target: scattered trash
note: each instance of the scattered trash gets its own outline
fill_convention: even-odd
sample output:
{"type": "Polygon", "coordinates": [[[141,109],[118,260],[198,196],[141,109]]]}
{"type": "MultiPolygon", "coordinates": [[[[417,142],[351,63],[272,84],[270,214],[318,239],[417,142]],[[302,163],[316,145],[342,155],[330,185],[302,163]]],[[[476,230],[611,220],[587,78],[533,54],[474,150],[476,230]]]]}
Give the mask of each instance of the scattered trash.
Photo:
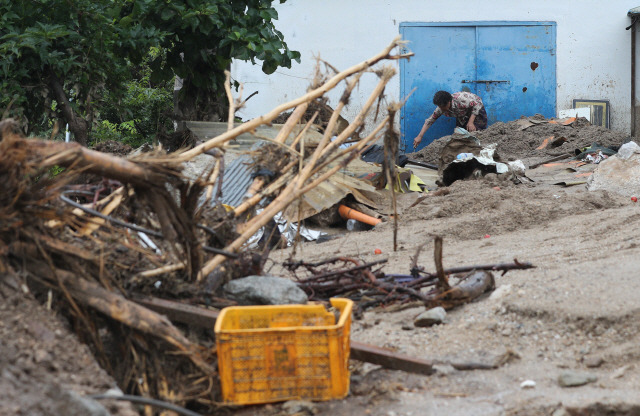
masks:
{"type": "MultiPolygon", "coordinates": [[[[273,226],[270,227],[269,224],[259,229],[252,237],[247,240],[247,247],[253,249],[264,247],[265,242],[274,240],[270,247],[277,246],[280,241],[284,241],[284,246],[288,247],[294,244],[296,236],[298,236],[306,241],[315,241],[327,233],[310,229],[304,225],[289,221],[279,212],[273,218],[273,223],[277,228],[277,233],[273,226]]],[[[257,209],[255,214],[260,214],[264,209],[257,209]]]]}
{"type": "Polygon", "coordinates": [[[460,160],[465,161],[474,157],[473,153],[461,153],[456,156],[457,161],[458,160],[460,160]]]}
{"type": "Polygon", "coordinates": [[[616,150],[601,145],[597,143],[592,143],[591,145],[581,149],[577,149],[575,152],[576,154],[576,159],[581,160],[587,160],[589,155],[591,156],[590,160],[594,161],[599,158],[600,161],[609,157],[617,154],[616,150]]]}
{"type": "Polygon", "coordinates": [[[526,171],[526,168],[524,164],[521,160],[515,160],[517,161],[512,161],[507,163],[509,167],[509,170],[518,176],[524,176],[526,171]]]}
{"type": "Polygon", "coordinates": [[[344,205],[339,205],[339,212],[341,217],[347,220],[356,220],[363,223],[373,226],[377,225],[383,221],[378,218],[373,217],[358,211],[352,208],[350,208],[344,205]]]}
{"type": "Polygon", "coordinates": [[[631,199],[631,201],[636,202],[638,201],[636,200],[638,200],[636,196],[632,196],[631,199]]]}
{"type": "Polygon", "coordinates": [[[346,227],[348,231],[354,231],[358,223],[358,221],[354,219],[348,219],[346,222],[346,227]]]}
{"type": "Polygon", "coordinates": [[[536,386],[536,382],[532,380],[524,380],[520,385],[521,388],[524,389],[530,389],[535,387],[536,386]]]}
{"type": "Polygon", "coordinates": [[[442,239],[436,236],[434,250],[437,261],[435,273],[429,273],[417,265],[417,259],[424,245],[417,248],[416,253],[412,258],[412,264],[408,275],[385,274],[380,269],[372,270],[373,266],[387,263],[386,259],[365,263],[355,259],[344,257],[337,257],[313,263],[301,261],[291,261],[283,263],[302,290],[307,293],[311,300],[325,301],[333,297],[353,297],[358,303],[358,308],[363,310],[382,304],[404,303],[418,299],[429,309],[440,306],[447,310],[471,301],[486,292],[494,289],[495,285],[494,277],[491,271],[504,271],[518,269],[527,269],[536,267],[528,263],[521,263],[516,260],[509,264],[478,265],[448,269],[442,268],[442,239]],[[366,298],[361,295],[362,289],[367,291],[366,298]],[[423,292],[421,288],[430,288],[423,292]]]}
{"type": "Polygon", "coordinates": [[[595,155],[593,154],[587,154],[582,160],[589,163],[599,164],[601,161],[607,159],[609,156],[603,154],[602,151],[598,151],[595,155]]]}
{"type": "Polygon", "coordinates": [[[518,181],[518,177],[524,176],[525,168],[524,164],[519,160],[506,163],[502,163],[500,158],[496,152],[496,145],[493,144],[483,147],[476,143],[464,138],[456,138],[454,135],[451,140],[442,148],[440,156],[440,164],[439,173],[440,179],[439,184],[443,186],[448,186],[457,180],[461,180],[471,178],[479,178],[491,173],[499,175],[505,174],[511,172],[514,176],[512,180],[518,181]]]}
{"type": "Polygon", "coordinates": [[[378,248],[377,248],[374,250],[374,254],[379,255],[377,254],[382,254],[382,250],[378,248]]]}
{"type": "MultiPolygon", "coordinates": [[[[481,144],[497,143],[496,151],[504,161],[515,160],[525,160],[530,170],[535,168],[538,163],[575,157],[577,148],[581,152],[592,145],[596,140],[601,147],[614,151],[628,138],[624,132],[606,129],[600,126],[590,124],[585,118],[579,117],[569,124],[557,123],[551,123],[552,119],[547,119],[540,115],[506,122],[497,122],[492,124],[485,130],[473,132],[481,144]],[[554,136],[543,149],[537,149],[545,139],[554,136]]],[[[409,154],[410,159],[428,163],[438,164],[440,168],[452,160],[439,161],[441,150],[452,140],[465,139],[460,134],[453,134],[434,141],[416,153],[409,154]]],[[[475,151],[459,149],[454,153],[453,158],[459,153],[468,152],[476,153],[475,151]]],[[[604,149],[603,154],[608,155],[604,149]]]]}
{"type": "Polygon", "coordinates": [[[589,121],[591,117],[591,109],[588,107],[582,107],[580,108],[576,108],[561,110],[558,111],[558,117],[561,119],[573,117],[580,118],[584,118],[589,121]]]}
{"type": "Polygon", "coordinates": [[[634,142],[630,142],[621,146],[618,153],[600,162],[587,181],[587,189],[591,191],[598,190],[604,190],[618,193],[628,197],[635,196],[640,194],[640,147],[634,142]]]}
{"type": "MultiPolygon", "coordinates": [[[[384,159],[384,147],[376,144],[371,146],[365,151],[362,153],[361,160],[371,163],[382,164],[384,159]]],[[[400,167],[404,167],[408,162],[408,158],[405,154],[400,154],[396,156],[396,165],[400,167]]]]}
{"type": "Polygon", "coordinates": [[[535,149],[538,150],[545,149],[551,140],[553,140],[555,136],[551,136],[544,139],[544,140],[540,146],[535,149]]]}
{"type": "MultiPolygon", "coordinates": [[[[260,275],[268,256],[268,248],[252,252],[247,243],[261,228],[274,227],[279,213],[287,222],[282,233],[288,242],[305,231],[291,225],[341,202],[347,196],[368,201],[365,192],[377,193],[374,185],[346,172],[351,162],[360,162],[361,153],[371,144],[394,133],[393,116],[402,105],[392,102],[384,111],[386,115],[366,137],[360,138],[347,148],[339,147],[354,139],[354,132],[361,132],[377,102],[384,102],[385,86],[397,73],[392,65],[369,72],[376,63],[407,58],[399,37],[379,54],[360,65],[318,79],[302,98],[281,104],[263,116],[231,127],[201,142],[188,128],[175,134],[191,147],[172,154],[159,149],[125,158],[85,148],[78,144],[24,137],[17,121],[5,120],[0,123],[0,157],[4,181],[2,196],[3,227],[0,235],[0,273],[19,276],[22,283],[42,285],[53,291],[58,309],[74,311],[67,315],[79,338],[89,342],[98,362],[106,363],[120,386],[137,386],[148,397],[170,397],[178,404],[196,404],[205,414],[217,411],[219,400],[217,363],[229,358],[210,347],[210,341],[190,332],[188,337],[166,317],[131,300],[142,293],[178,298],[186,304],[201,303],[217,307],[231,300],[218,298],[207,289],[253,275],[260,275]],[[347,101],[361,76],[375,77],[377,86],[349,127],[336,135],[335,140],[314,140],[293,130],[310,128],[314,121],[302,119],[309,105],[322,100],[336,85],[345,86],[339,94],[347,101]],[[224,182],[224,153],[236,138],[270,122],[287,110],[293,110],[274,138],[250,156],[248,188],[238,193],[239,199],[232,205],[221,202],[224,182]],[[204,154],[210,159],[196,176],[183,175],[183,165],[204,154]],[[110,351],[106,351],[102,340],[109,338],[110,351]],[[118,361],[108,354],[119,350],[118,361]]],[[[283,358],[282,351],[271,350],[272,357],[283,358]]],[[[336,120],[343,108],[340,104],[331,120],[336,120]]],[[[345,367],[347,350],[339,361],[345,367]]],[[[286,359],[279,369],[289,370],[286,359]]],[[[229,94],[229,102],[242,102],[229,94]]],[[[340,348],[348,348],[348,342],[340,341],[340,348]]],[[[341,387],[346,395],[347,378],[341,387]]],[[[331,135],[338,131],[332,123],[331,135]]],[[[236,185],[228,175],[229,185],[236,185]]]]}

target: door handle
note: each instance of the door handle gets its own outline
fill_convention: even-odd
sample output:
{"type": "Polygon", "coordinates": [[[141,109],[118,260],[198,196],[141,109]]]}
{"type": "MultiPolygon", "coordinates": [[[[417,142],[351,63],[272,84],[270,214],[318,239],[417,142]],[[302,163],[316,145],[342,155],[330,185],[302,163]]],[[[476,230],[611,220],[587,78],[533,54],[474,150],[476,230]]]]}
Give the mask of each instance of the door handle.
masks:
{"type": "Polygon", "coordinates": [[[483,83],[487,84],[492,83],[505,83],[509,84],[511,82],[508,80],[462,80],[461,83],[483,83]]]}
{"type": "Polygon", "coordinates": [[[486,88],[486,91],[490,91],[490,84],[493,83],[503,83],[510,84],[510,80],[462,80],[461,83],[484,83],[486,88]]]}

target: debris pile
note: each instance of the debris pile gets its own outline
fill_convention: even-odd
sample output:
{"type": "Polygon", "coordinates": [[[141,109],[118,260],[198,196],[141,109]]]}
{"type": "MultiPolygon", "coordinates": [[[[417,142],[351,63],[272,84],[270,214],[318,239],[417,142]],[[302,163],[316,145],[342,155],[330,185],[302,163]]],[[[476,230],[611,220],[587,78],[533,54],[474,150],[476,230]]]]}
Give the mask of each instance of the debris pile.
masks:
{"type": "MultiPolygon", "coordinates": [[[[547,119],[540,115],[506,122],[498,122],[489,126],[486,130],[476,131],[474,135],[482,145],[489,145],[496,142],[496,150],[505,162],[519,159],[537,161],[560,156],[576,156],[575,149],[581,150],[595,143],[605,147],[618,147],[624,143],[627,137],[624,133],[598,126],[592,125],[584,118],[573,118],[561,120],[553,119],[547,119]]],[[[460,135],[454,134],[436,140],[417,152],[410,155],[414,159],[428,163],[437,163],[441,150],[450,139],[460,135]]]]}
{"type": "Polygon", "coordinates": [[[246,242],[278,214],[297,204],[299,213],[305,196],[360,156],[367,146],[384,137],[397,139],[392,118],[401,105],[392,103],[371,132],[346,148],[340,146],[360,134],[365,118],[382,96],[396,69],[390,66],[371,68],[381,61],[402,59],[409,55],[391,53],[402,43],[398,38],[378,55],[333,76],[317,75],[307,94],[234,128],[231,107],[229,131],[183,152],[168,153],[155,151],[125,158],[87,149],[76,144],[24,138],[14,120],[3,120],[0,125],[0,178],[4,184],[0,200],[0,282],[24,282],[38,299],[54,298],[55,309],[70,317],[79,337],[90,344],[101,365],[109,371],[124,391],[165,400],[209,413],[218,406],[219,397],[215,349],[211,349],[213,333],[194,338],[139,302],[141,296],[150,295],[181,300],[185,303],[224,306],[234,303],[218,297],[217,289],[235,278],[261,274],[269,251],[255,252],[248,249],[246,242]],[[225,146],[240,134],[251,132],[288,110],[293,110],[278,135],[253,156],[253,164],[261,166],[239,206],[231,207],[219,203],[225,146]],[[308,140],[305,134],[313,122],[313,117],[298,134],[291,135],[309,106],[344,81],[346,87],[339,102],[316,141],[308,140]],[[360,80],[368,72],[380,80],[354,121],[338,128],[340,114],[360,80]],[[184,163],[204,153],[211,155],[211,163],[196,181],[189,181],[180,173],[184,163]],[[77,179],[86,174],[102,178],[89,184],[77,179]],[[261,213],[255,210],[262,200],[261,213]]]}
{"type": "Polygon", "coordinates": [[[434,257],[437,269],[435,273],[428,272],[417,264],[419,255],[424,245],[418,247],[410,268],[410,275],[384,274],[380,265],[386,263],[385,259],[366,263],[356,259],[345,257],[339,257],[312,263],[301,261],[287,262],[283,265],[290,271],[300,287],[309,295],[310,300],[328,301],[332,297],[347,297],[357,302],[358,311],[362,311],[372,307],[408,303],[418,300],[428,308],[439,307],[449,309],[469,302],[486,292],[494,289],[495,283],[491,271],[501,271],[505,273],[509,270],[534,268],[532,264],[517,262],[505,264],[478,265],[448,269],[442,267],[442,249],[443,241],[441,237],[436,237],[434,257]]]}

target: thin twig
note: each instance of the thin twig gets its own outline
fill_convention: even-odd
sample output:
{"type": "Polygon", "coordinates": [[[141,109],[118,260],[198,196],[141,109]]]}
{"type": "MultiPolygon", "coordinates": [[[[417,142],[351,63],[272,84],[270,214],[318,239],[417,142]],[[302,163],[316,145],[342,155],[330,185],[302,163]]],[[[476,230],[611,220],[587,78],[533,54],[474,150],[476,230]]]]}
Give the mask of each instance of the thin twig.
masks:
{"type": "Polygon", "coordinates": [[[443,268],[442,258],[443,254],[443,240],[441,236],[435,236],[434,241],[434,260],[437,272],[437,276],[439,281],[439,288],[444,292],[449,290],[450,286],[446,275],[443,268]]]}

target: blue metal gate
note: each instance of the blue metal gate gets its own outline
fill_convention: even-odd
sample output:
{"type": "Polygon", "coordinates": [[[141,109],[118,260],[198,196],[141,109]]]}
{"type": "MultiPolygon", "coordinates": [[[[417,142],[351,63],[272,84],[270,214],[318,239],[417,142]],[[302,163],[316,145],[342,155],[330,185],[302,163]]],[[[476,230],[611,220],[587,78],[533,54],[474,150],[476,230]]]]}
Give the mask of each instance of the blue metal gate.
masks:
{"type": "MultiPolygon", "coordinates": [[[[402,141],[407,152],[413,151],[412,144],[426,118],[436,109],[432,102],[433,94],[440,89],[451,92],[470,91],[483,98],[490,124],[499,121],[508,121],[538,113],[548,117],[556,116],[556,27],[554,22],[452,22],[447,23],[401,23],[400,30],[403,39],[409,41],[407,48],[416,54],[410,61],[401,60],[401,99],[413,91],[401,112],[402,141]]],[[[451,134],[455,125],[455,119],[441,117],[424,136],[419,148],[423,147],[437,138],[451,134]]]]}

